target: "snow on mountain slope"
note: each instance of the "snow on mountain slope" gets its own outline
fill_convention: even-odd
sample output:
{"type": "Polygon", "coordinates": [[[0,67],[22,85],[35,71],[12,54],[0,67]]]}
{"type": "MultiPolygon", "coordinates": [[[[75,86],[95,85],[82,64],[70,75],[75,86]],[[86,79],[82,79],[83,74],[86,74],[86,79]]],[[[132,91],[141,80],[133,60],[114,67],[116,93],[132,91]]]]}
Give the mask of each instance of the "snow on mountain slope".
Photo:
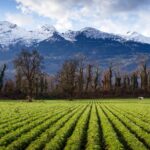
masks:
{"type": "Polygon", "coordinates": [[[77,36],[82,34],[88,38],[95,39],[107,39],[105,38],[119,41],[124,41],[124,39],[122,37],[115,34],[114,34],[103,32],[97,29],[89,27],[85,27],[87,28],[84,28],[78,31],[72,31],[70,30],[66,32],[61,34],[62,36],[63,37],[67,40],[72,41],[76,41],[76,38],[77,36]]]}
{"type": "Polygon", "coordinates": [[[135,67],[137,62],[140,55],[144,55],[150,58],[150,42],[149,38],[143,36],[136,33],[128,34],[123,36],[110,33],[103,32],[94,28],[85,28],[78,31],[72,31],[70,30],[64,33],[57,32],[54,27],[47,25],[40,27],[40,28],[29,31],[17,26],[17,25],[7,22],[0,22],[0,63],[8,62],[7,64],[11,66],[11,62],[15,56],[21,49],[26,47],[30,49],[37,49],[40,53],[45,59],[44,61],[47,67],[47,72],[56,73],[65,60],[74,56],[81,53],[87,57],[89,61],[93,62],[93,60],[103,66],[101,67],[106,67],[109,63],[117,61],[117,63],[122,64],[127,67],[127,69],[131,70],[135,67]],[[149,44],[144,44],[148,42],[149,44]],[[48,67],[51,66],[51,69],[48,67]]]}
{"type": "Polygon", "coordinates": [[[79,33],[80,32],[76,31],[69,30],[67,31],[66,32],[61,34],[62,37],[67,40],[72,42],[75,41],[76,41],[76,37],[79,33]]]}
{"type": "Polygon", "coordinates": [[[146,43],[150,44],[150,37],[143,36],[143,35],[136,32],[126,32],[128,33],[124,36],[123,37],[127,40],[135,41],[136,42],[146,43]]]}
{"type": "Polygon", "coordinates": [[[33,43],[38,43],[45,40],[53,41],[57,40],[57,38],[56,33],[58,36],[58,38],[62,38],[67,41],[71,42],[75,42],[76,41],[78,36],[81,35],[85,36],[86,38],[97,39],[109,39],[121,42],[128,41],[132,41],[144,43],[149,43],[150,45],[150,38],[137,33],[136,32],[132,33],[128,32],[127,35],[122,36],[114,34],[103,32],[94,28],[87,27],[82,29],[78,31],[72,31],[70,30],[64,33],[61,33],[57,32],[55,28],[49,25],[45,25],[37,29],[30,31],[24,29],[16,25],[6,21],[1,21],[0,24],[0,47],[4,49],[7,49],[10,45],[14,45],[18,43],[27,46],[32,46],[33,43]]]}
{"type": "Polygon", "coordinates": [[[55,27],[47,25],[45,25],[39,28],[34,31],[29,31],[32,32],[34,36],[37,35],[38,35],[37,39],[41,38],[41,40],[44,39],[46,39],[53,36],[54,33],[57,32],[55,28],[55,27]]]}
{"type": "Polygon", "coordinates": [[[3,47],[7,47],[7,46],[16,44],[18,42],[22,42],[28,46],[32,44],[34,42],[39,42],[44,40],[52,36],[55,31],[56,33],[56,29],[53,27],[46,25],[33,31],[28,31],[17,26],[17,25],[4,21],[5,22],[0,22],[0,45],[3,47]]]}
{"type": "Polygon", "coordinates": [[[103,39],[107,38],[111,38],[113,35],[100,31],[94,28],[87,27],[82,29],[81,28],[80,33],[81,33],[85,34],[87,38],[92,38],[97,39],[102,38],[103,39]]]}

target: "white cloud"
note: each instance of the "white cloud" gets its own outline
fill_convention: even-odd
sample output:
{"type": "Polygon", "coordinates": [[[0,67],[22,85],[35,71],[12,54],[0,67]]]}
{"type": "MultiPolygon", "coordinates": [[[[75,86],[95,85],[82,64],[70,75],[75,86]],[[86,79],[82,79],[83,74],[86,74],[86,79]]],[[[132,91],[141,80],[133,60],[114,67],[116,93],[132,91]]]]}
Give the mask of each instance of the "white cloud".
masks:
{"type": "Polygon", "coordinates": [[[8,21],[18,25],[18,26],[25,27],[30,27],[34,22],[33,23],[33,18],[30,16],[22,14],[16,14],[8,13],[4,16],[6,17],[6,21],[8,21]]]}
{"type": "Polygon", "coordinates": [[[150,0],[144,0],[140,1],[134,0],[15,0],[18,4],[18,9],[21,9],[23,13],[27,14],[32,12],[37,14],[40,16],[46,17],[53,21],[54,23],[54,27],[55,25],[58,30],[75,29],[79,29],[86,26],[96,27],[107,32],[122,33],[124,33],[130,30],[131,31],[137,31],[146,35],[150,35],[149,27],[150,25],[149,17],[148,13],[150,10],[150,0]]]}

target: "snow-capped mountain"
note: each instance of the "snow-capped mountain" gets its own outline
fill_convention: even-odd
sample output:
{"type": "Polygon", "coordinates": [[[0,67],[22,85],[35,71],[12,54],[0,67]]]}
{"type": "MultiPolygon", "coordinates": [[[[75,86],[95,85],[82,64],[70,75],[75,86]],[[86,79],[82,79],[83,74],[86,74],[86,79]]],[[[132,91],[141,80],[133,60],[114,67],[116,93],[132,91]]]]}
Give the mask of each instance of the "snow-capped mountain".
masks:
{"type": "Polygon", "coordinates": [[[135,32],[126,32],[128,33],[124,36],[123,36],[126,40],[130,40],[143,43],[149,43],[150,45],[150,37],[143,36],[142,34],[135,32]]]}
{"type": "Polygon", "coordinates": [[[70,30],[66,32],[61,34],[62,36],[63,37],[67,40],[72,41],[76,41],[76,37],[81,34],[85,35],[87,38],[96,39],[104,39],[108,38],[107,39],[109,38],[114,39],[120,41],[126,40],[124,38],[120,36],[115,34],[111,34],[104,32],[101,31],[97,29],[89,27],[85,27],[87,28],[84,28],[79,31],[72,31],[70,30]]]}
{"type": "Polygon", "coordinates": [[[81,28],[80,33],[82,33],[88,38],[98,39],[101,38],[103,39],[108,38],[118,38],[118,36],[113,34],[108,34],[110,33],[103,32],[94,28],[87,27],[82,29],[81,28]]]}
{"type": "Polygon", "coordinates": [[[31,31],[26,30],[16,25],[9,22],[0,22],[0,64],[5,63],[10,64],[12,69],[12,61],[21,49],[30,49],[28,50],[36,49],[44,56],[45,60],[45,65],[48,72],[56,72],[60,67],[65,60],[80,54],[86,55],[89,61],[98,63],[102,66],[106,67],[105,66],[109,65],[112,61],[117,63],[122,66],[128,70],[130,70],[134,68],[139,60],[140,56],[144,56],[148,57],[150,63],[150,38],[141,35],[136,33],[129,33],[123,36],[104,32],[98,30],[94,28],[87,27],[78,31],[72,31],[70,30],[64,33],[58,32],[54,27],[47,25],[38,28],[31,31]]]}
{"type": "Polygon", "coordinates": [[[55,31],[56,33],[56,29],[54,27],[46,25],[33,31],[28,31],[17,26],[17,25],[10,23],[6,21],[2,22],[0,22],[0,44],[3,48],[7,48],[11,45],[14,45],[19,42],[25,44],[29,46],[36,42],[40,42],[52,36],[55,31]]]}
{"type": "Polygon", "coordinates": [[[75,41],[76,41],[76,37],[79,33],[80,32],[76,31],[69,30],[67,31],[66,32],[61,34],[62,37],[67,40],[72,42],[75,41]]]}
{"type": "Polygon", "coordinates": [[[38,43],[39,42],[52,38],[53,34],[57,32],[61,37],[68,41],[72,41],[70,42],[76,41],[76,37],[81,34],[85,35],[87,38],[96,39],[104,39],[108,38],[120,41],[126,41],[124,40],[131,41],[135,41],[143,43],[149,43],[150,45],[150,37],[146,37],[142,35],[137,33],[138,32],[132,32],[134,33],[129,32],[125,35],[124,36],[120,36],[115,34],[111,34],[109,33],[103,32],[94,28],[88,27],[84,28],[79,31],[70,31],[72,30],[67,31],[64,33],[58,33],[55,27],[49,25],[45,25],[41,27],[31,31],[29,31],[17,26],[18,25],[5,21],[1,21],[0,24],[0,44],[2,47],[6,47],[10,45],[15,44],[19,42],[22,42],[28,45],[28,46],[36,42],[38,43]]]}

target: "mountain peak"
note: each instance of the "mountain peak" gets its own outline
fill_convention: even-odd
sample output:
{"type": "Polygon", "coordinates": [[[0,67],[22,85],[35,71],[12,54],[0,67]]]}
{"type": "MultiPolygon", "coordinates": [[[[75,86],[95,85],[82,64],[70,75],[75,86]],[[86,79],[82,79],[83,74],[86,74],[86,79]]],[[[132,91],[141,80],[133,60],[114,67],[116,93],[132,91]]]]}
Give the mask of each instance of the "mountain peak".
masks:
{"type": "Polygon", "coordinates": [[[128,31],[126,35],[124,37],[125,39],[134,41],[144,43],[150,43],[150,38],[143,35],[137,32],[134,32],[128,31]]]}
{"type": "Polygon", "coordinates": [[[103,38],[101,39],[110,38],[112,37],[113,39],[115,35],[103,32],[95,28],[89,27],[87,27],[80,30],[80,32],[84,34],[87,38],[92,38],[96,39],[103,38]]]}
{"type": "Polygon", "coordinates": [[[62,37],[67,40],[72,42],[75,41],[76,41],[76,36],[78,35],[78,31],[69,30],[61,34],[62,37]]]}
{"type": "Polygon", "coordinates": [[[53,26],[47,24],[42,26],[41,25],[40,29],[45,32],[52,32],[50,33],[55,32],[56,32],[56,28],[53,26]]]}
{"type": "Polygon", "coordinates": [[[17,25],[9,22],[7,21],[0,21],[0,27],[3,28],[9,28],[13,29],[17,27],[17,25]]]}
{"type": "Polygon", "coordinates": [[[100,32],[101,31],[97,29],[92,27],[87,27],[83,28],[80,30],[81,32],[86,31],[96,31],[100,32]]]}
{"type": "Polygon", "coordinates": [[[86,27],[82,29],[79,31],[87,34],[101,34],[105,33],[95,28],[90,27],[86,27]]]}
{"type": "Polygon", "coordinates": [[[128,40],[133,41],[144,43],[150,43],[150,38],[142,35],[136,32],[127,32],[127,34],[123,36],[113,34],[104,32],[99,30],[95,28],[90,27],[86,27],[80,30],[76,31],[68,30],[67,32],[63,33],[59,33],[53,26],[46,24],[42,26],[35,30],[29,31],[17,26],[16,24],[11,23],[7,21],[0,21],[0,45],[4,45],[8,46],[16,43],[16,42],[27,43],[28,45],[31,44],[36,41],[36,42],[40,42],[48,39],[52,39],[52,38],[55,34],[55,33],[62,37],[64,39],[71,42],[74,42],[79,39],[77,38],[80,36],[84,38],[97,39],[110,39],[120,41],[128,40]]]}
{"type": "Polygon", "coordinates": [[[127,34],[127,36],[137,37],[138,36],[143,36],[143,35],[135,31],[134,32],[128,31],[127,34]]]}

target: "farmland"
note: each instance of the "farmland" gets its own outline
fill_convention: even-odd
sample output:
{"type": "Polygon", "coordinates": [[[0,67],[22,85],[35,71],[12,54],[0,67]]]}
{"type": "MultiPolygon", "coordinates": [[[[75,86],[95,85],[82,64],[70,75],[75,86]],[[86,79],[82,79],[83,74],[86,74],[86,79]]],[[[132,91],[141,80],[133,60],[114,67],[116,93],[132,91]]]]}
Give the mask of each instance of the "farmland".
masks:
{"type": "Polygon", "coordinates": [[[130,100],[86,100],[78,101],[80,100],[72,101],[59,100],[57,101],[38,101],[30,103],[29,102],[13,101],[0,101],[0,150],[24,150],[22,149],[31,150],[76,150],[128,150],[145,150],[150,149],[150,100],[146,99],[141,101],[132,99],[130,100]]]}

